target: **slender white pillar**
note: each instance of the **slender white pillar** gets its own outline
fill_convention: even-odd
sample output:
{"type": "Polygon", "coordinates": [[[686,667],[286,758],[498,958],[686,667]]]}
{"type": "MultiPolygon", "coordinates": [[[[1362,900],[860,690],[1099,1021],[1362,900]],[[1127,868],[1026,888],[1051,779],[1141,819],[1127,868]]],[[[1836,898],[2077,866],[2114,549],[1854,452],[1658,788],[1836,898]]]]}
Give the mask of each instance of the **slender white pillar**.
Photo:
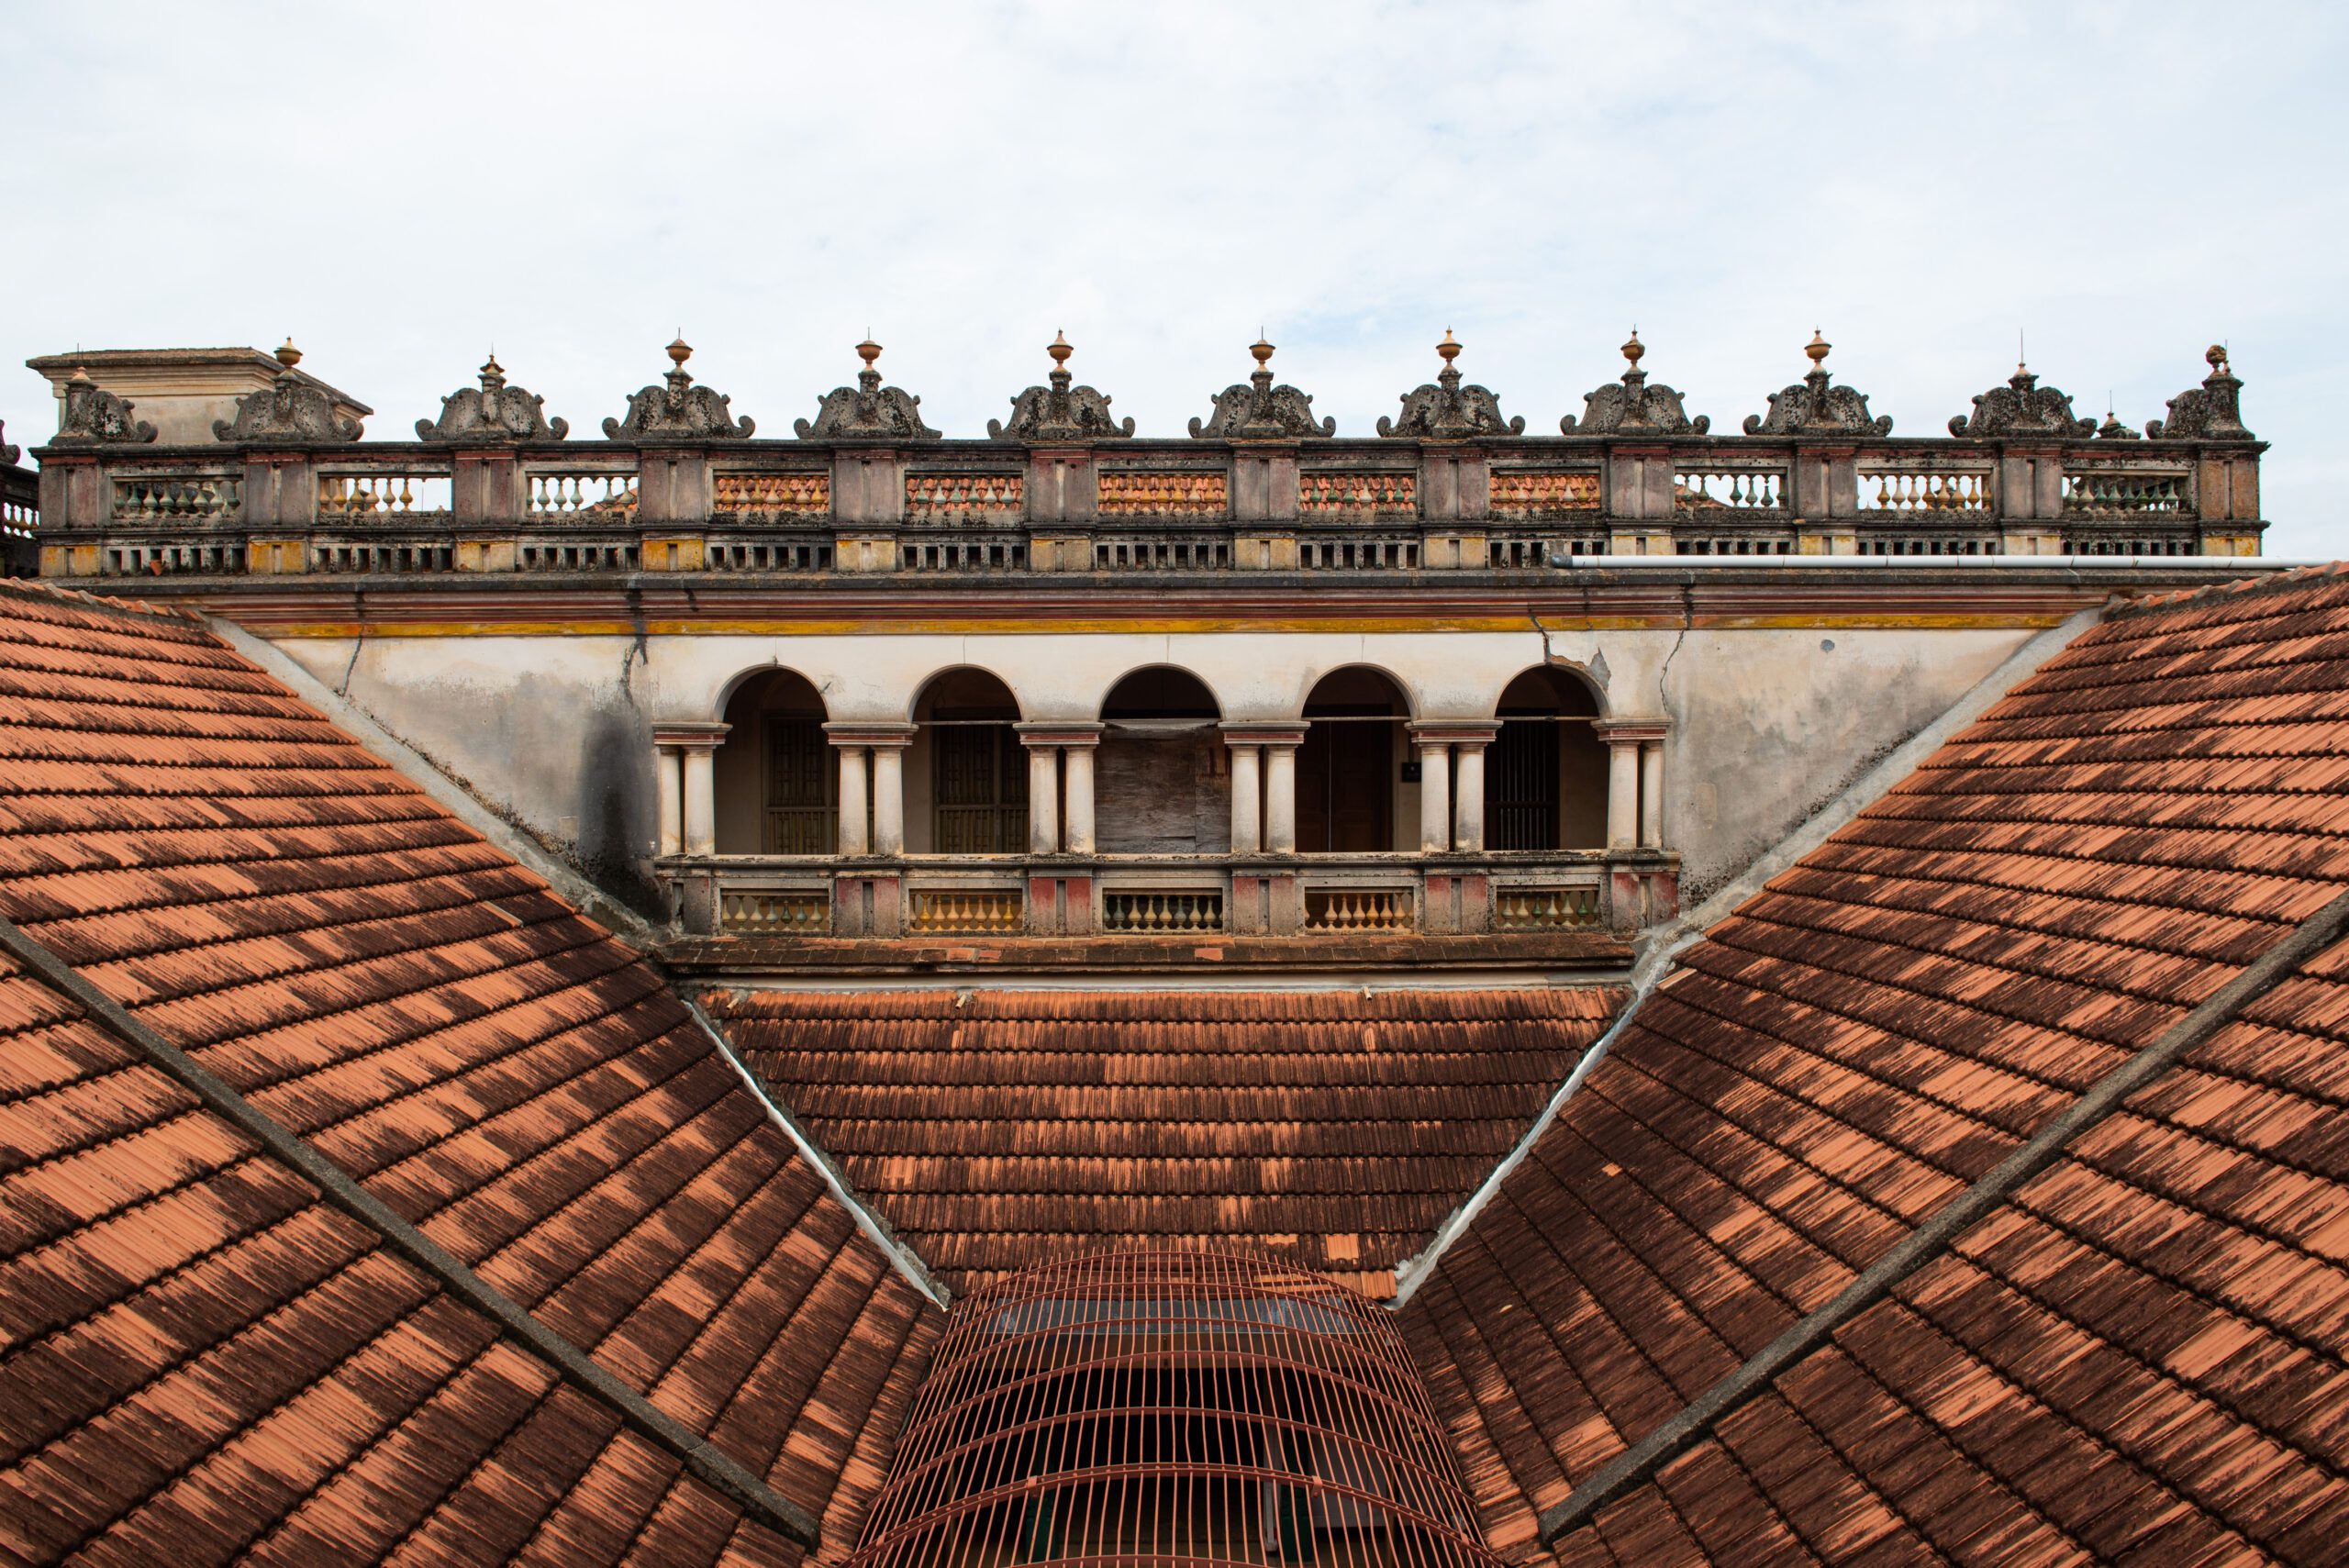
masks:
{"type": "Polygon", "coordinates": [[[1230,749],[1230,848],[1235,854],[1252,854],[1260,852],[1262,840],[1260,831],[1261,793],[1259,764],[1260,749],[1257,745],[1232,743],[1230,749]]]}
{"type": "Polygon", "coordinates": [[[1266,850],[1273,854],[1292,854],[1297,853],[1296,744],[1274,744],[1269,746],[1265,767],[1265,789],[1266,850]]]}
{"type": "Polygon", "coordinates": [[[1607,846],[1610,851],[1629,850],[1635,846],[1638,822],[1639,752],[1640,743],[1637,739],[1604,734],[1609,751],[1607,846]]]}
{"type": "Polygon", "coordinates": [[[1030,852],[1041,855],[1058,853],[1057,746],[1044,742],[1029,746],[1030,779],[1030,852]]]}
{"type": "Polygon", "coordinates": [[[874,853],[895,857],[904,853],[903,777],[903,745],[875,745],[872,748],[871,774],[874,853]]]}
{"type": "Polygon", "coordinates": [[[682,763],[680,749],[670,743],[656,747],[656,772],[658,807],[658,853],[662,857],[674,857],[682,853],[684,842],[682,763]]]}
{"type": "Polygon", "coordinates": [[[1420,848],[1423,852],[1442,852],[1451,846],[1451,828],[1449,746],[1447,742],[1421,740],[1418,747],[1420,762],[1420,848]]]}
{"type": "Polygon", "coordinates": [[[1065,761],[1064,795],[1065,850],[1072,854],[1092,854],[1096,847],[1094,782],[1094,747],[1089,744],[1069,744],[1063,749],[1065,761]]]}
{"type": "Polygon", "coordinates": [[[697,857],[715,854],[714,745],[694,745],[684,748],[682,792],[682,823],[685,855],[697,857]]]}
{"type": "Polygon", "coordinates": [[[1663,740],[1653,739],[1642,742],[1640,757],[1640,816],[1639,842],[1642,848],[1660,849],[1663,845],[1663,740]]]}
{"type": "Polygon", "coordinates": [[[1484,787],[1485,742],[1479,741],[1457,742],[1453,807],[1453,848],[1463,851],[1480,852],[1485,849],[1484,787]]]}
{"type": "Polygon", "coordinates": [[[871,852],[868,836],[867,748],[862,744],[839,744],[839,806],[837,853],[842,856],[862,856],[871,852]]]}

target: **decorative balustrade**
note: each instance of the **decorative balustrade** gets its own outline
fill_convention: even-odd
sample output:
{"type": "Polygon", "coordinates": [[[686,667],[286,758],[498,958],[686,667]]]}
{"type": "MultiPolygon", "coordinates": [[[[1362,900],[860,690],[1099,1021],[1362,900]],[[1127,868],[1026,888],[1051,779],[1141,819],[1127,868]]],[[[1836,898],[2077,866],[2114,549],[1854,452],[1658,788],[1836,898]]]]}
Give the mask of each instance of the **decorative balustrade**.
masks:
{"type": "Polygon", "coordinates": [[[153,475],[115,477],[112,483],[111,521],[126,524],[205,523],[234,517],[239,512],[239,480],[232,475],[201,473],[182,477],[153,475]]]}
{"type": "Polygon", "coordinates": [[[1022,929],[1025,917],[1024,898],[1019,890],[957,890],[916,888],[910,895],[907,928],[916,934],[1015,934],[1022,929]]]}
{"type": "Polygon", "coordinates": [[[2174,516],[2188,512],[2191,499],[2191,479],[2188,473],[2123,470],[2067,471],[2062,477],[2063,509],[2066,517],[2130,517],[2174,516]]]}
{"type": "Polygon", "coordinates": [[[1512,518],[1542,518],[1574,513],[1598,511],[1601,505],[1601,476],[1596,472],[1536,472],[1520,470],[1496,470],[1490,478],[1490,506],[1493,516],[1512,518]]]}
{"type": "Polygon", "coordinates": [[[317,475],[317,514],[322,520],[340,522],[378,522],[445,515],[451,511],[451,480],[449,474],[403,470],[377,470],[354,473],[330,473],[317,475]]]}
{"type": "Polygon", "coordinates": [[[1510,931],[1592,929],[1604,924],[1605,911],[1601,887],[1595,884],[1554,886],[1503,886],[1494,891],[1493,923],[1495,930],[1510,931]]]}
{"type": "Polygon", "coordinates": [[[529,473],[526,511],[530,519],[584,518],[632,521],[639,508],[638,477],[634,473],[606,471],[533,471],[529,473]]]}
{"type": "Polygon", "coordinates": [[[1228,511],[1227,476],[1221,472],[1104,472],[1098,474],[1097,508],[1100,516],[1111,517],[1219,517],[1228,511]]]}
{"type": "Polygon", "coordinates": [[[831,510],[830,474],[823,472],[766,473],[724,473],[712,477],[712,513],[715,517],[734,522],[768,522],[785,518],[827,517],[831,510]]]}
{"type": "Polygon", "coordinates": [[[1222,930],[1225,921],[1225,897],[1221,891],[1112,891],[1103,894],[1101,921],[1104,931],[1123,934],[1183,934],[1222,930]]]}
{"type": "Polygon", "coordinates": [[[1786,479],[1784,470],[1739,467],[1684,466],[1675,469],[1674,495],[1675,507],[1683,511],[1777,512],[1785,508],[1786,479]]]}
{"type": "Polygon", "coordinates": [[[830,898],[821,891],[726,887],[720,897],[719,928],[725,933],[738,935],[828,935],[831,918],[830,898]]]}
{"type": "Polygon", "coordinates": [[[1228,569],[1232,565],[1232,543],[1228,538],[1156,537],[1096,539],[1093,545],[1095,569],[1106,572],[1154,571],[1209,571],[1228,569]]]}
{"type": "Polygon", "coordinates": [[[399,542],[320,539],[314,541],[311,548],[311,570],[363,574],[399,574],[453,571],[455,550],[452,543],[424,541],[399,542]]]}
{"type": "Polygon", "coordinates": [[[1360,473],[1334,471],[1318,471],[1300,474],[1298,505],[1302,516],[1315,521],[1340,520],[1349,517],[1379,517],[1411,514],[1417,509],[1417,478],[1413,473],[1399,472],[1360,473]]]}
{"type": "Polygon", "coordinates": [[[1007,522],[1021,517],[1025,504],[1023,476],[1018,473],[909,473],[905,480],[905,515],[907,522],[935,525],[1007,522]]]}
{"type": "Polygon", "coordinates": [[[1863,511],[1909,515],[1959,512],[1987,514],[1992,510],[1991,475],[1987,470],[1920,470],[1864,467],[1858,473],[1860,506],[1863,511]]]}
{"type": "Polygon", "coordinates": [[[1420,541],[1415,538],[1363,539],[1352,538],[1303,538],[1297,543],[1297,564],[1300,570],[1377,571],[1418,569],[1420,558],[1420,541]]]}

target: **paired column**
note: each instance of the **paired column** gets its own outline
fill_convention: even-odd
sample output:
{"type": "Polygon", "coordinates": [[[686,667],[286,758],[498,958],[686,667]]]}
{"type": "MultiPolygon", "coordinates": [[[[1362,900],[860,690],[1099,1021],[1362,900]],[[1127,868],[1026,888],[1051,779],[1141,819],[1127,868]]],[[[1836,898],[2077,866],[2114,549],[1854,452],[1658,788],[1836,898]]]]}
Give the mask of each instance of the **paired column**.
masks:
{"type": "Polygon", "coordinates": [[[1063,722],[1035,721],[1019,723],[1015,728],[1028,751],[1030,771],[1029,805],[1030,817],[1030,851],[1036,855],[1095,853],[1097,840],[1095,812],[1094,758],[1103,726],[1088,721],[1063,722]]]}
{"type": "Polygon", "coordinates": [[[901,856],[905,851],[903,797],[903,753],[916,728],[907,723],[832,721],[823,727],[838,758],[836,853],[841,857],[901,856]]]}
{"type": "Polygon", "coordinates": [[[1609,751],[1607,848],[1611,851],[1627,851],[1637,848],[1660,849],[1663,845],[1663,751],[1668,727],[1664,719],[1603,721],[1594,727],[1596,733],[1609,751]]]}
{"type": "Polygon", "coordinates": [[[726,723],[675,721],[654,725],[659,817],[657,846],[662,856],[707,857],[716,854],[715,824],[714,754],[731,728],[726,723]]]}
{"type": "Polygon", "coordinates": [[[1221,733],[1230,751],[1230,840],[1234,854],[1293,854],[1297,852],[1296,752],[1305,737],[1305,727],[1297,720],[1231,721],[1221,726],[1221,733]]]}
{"type": "Polygon", "coordinates": [[[1409,725],[1409,733],[1418,750],[1420,772],[1420,849],[1423,853],[1481,852],[1485,847],[1484,804],[1484,751],[1498,731],[1496,723],[1486,721],[1424,720],[1409,725]]]}

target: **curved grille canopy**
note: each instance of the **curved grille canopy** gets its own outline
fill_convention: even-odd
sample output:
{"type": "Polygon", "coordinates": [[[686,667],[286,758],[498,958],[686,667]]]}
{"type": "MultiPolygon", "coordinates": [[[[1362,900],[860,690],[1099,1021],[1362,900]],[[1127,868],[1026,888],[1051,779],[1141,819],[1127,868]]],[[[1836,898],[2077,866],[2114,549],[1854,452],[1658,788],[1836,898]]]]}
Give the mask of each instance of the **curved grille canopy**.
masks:
{"type": "Polygon", "coordinates": [[[958,1301],[853,1562],[854,1568],[944,1568],[965,1563],[1441,1565],[1494,1568],[1453,1455],[1401,1339],[1382,1309],[1335,1282],[1266,1258],[1234,1253],[1148,1251],[1092,1255],[1021,1273],[958,1301]]]}

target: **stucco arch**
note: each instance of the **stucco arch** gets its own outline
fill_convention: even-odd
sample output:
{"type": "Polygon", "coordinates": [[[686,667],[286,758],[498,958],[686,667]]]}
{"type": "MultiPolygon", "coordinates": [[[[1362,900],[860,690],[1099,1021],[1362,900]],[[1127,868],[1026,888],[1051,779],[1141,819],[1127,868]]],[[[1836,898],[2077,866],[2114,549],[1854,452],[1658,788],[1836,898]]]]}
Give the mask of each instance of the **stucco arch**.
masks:
{"type": "Polygon", "coordinates": [[[1528,674],[1546,673],[1556,679],[1577,686],[1588,696],[1597,716],[1602,718],[1609,717],[1609,705],[1606,689],[1592,677],[1585,666],[1569,660],[1553,659],[1545,662],[1530,664],[1511,673],[1495,688],[1480,717],[1490,717],[1496,715],[1507,692],[1528,674]]]}
{"type": "Polygon", "coordinates": [[[917,720],[924,699],[943,683],[955,676],[967,673],[985,677],[1001,686],[1022,721],[1031,717],[1028,703],[1015,684],[996,671],[979,663],[963,662],[940,667],[915,683],[899,714],[899,718],[909,722],[917,720]]]}
{"type": "Polygon", "coordinates": [[[1105,686],[1094,705],[1092,716],[1096,720],[1105,717],[1111,699],[1127,682],[1136,677],[1161,672],[1181,676],[1195,684],[1203,692],[1219,718],[1227,713],[1227,705],[1209,681],[1197,672],[1181,663],[1164,660],[1154,660],[1137,664],[1125,670],[1105,686]]]}
{"type": "Polygon", "coordinates": [[[1407,718],[1416,718],[1420,716],[1421,697],[1414,684],[1384,664],[1358,660],[1308,671],[1286,717],[1302,717],[1318,689],[1331,677],[1353,672],[1364,672],[1380,678],[1391,686],[1400,702],[1407,718]]]}
{"type": "Polygon", "coordinates": [[[778,673],[793,675],[806,682],[829,717],[832,702],[826,690],[826,682],[802,669],[772,658],[766,662],[740,668],[719,683],[705,717],[709,719],[723,720],[729,706],[742,691],[753,683],[778,673]]]}

